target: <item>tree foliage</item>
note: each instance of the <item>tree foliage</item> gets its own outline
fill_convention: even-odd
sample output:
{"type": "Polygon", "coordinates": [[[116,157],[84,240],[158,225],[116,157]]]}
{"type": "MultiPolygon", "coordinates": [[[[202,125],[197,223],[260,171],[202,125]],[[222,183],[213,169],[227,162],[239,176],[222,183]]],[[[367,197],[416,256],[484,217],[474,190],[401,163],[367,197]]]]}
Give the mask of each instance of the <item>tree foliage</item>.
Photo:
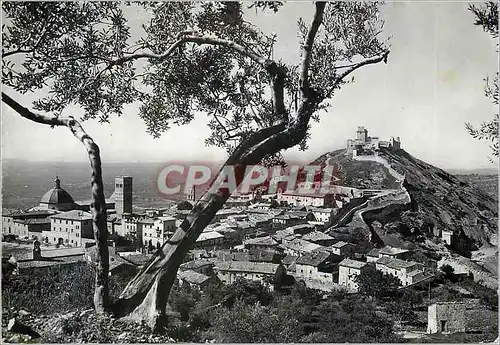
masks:
{"type": "MultiPolygon", "coordinates": [[[[499,25],[498,20],[498,2],[489,1],[485,4],[479,6],[470,4],[469,9],[475,16],[476,20],[474,25],[481,26],[485,32],[489,33],[496,41],[498,52],[498,29],[499,25]]],[[[499,151],[498,130],[499,126],[499,114],[495,113],[491,121],[484,121],[476,128],[470,123],[466,123],[466,128],[472,137],[479,140],[491,141],[491,148],[493,157],[499,157],[499,151]]],[[[493,78],[489,77],[485,77],[485,94],[498,108],[498,70],[496,74],[493,78]]]]}
{"type": "Polygon", "coordinates": [[[181,201],[181,202],[177,204],[176,208],[178,209],[176,210],[190,210],[194,207],[193,206],[190,202],[186,201],[181,201]]]}
{"type": "MultiPolygon", "coordinates": [[[[265,59],[270,58],[277,38],[266,34],[244,19],[245,6],[236,2],[206,2],[197,4],[178,2],[129,3],[129,7],[119,3],[57,3],[49,2],[27,3],[3,3],[6,16],[3,33],[3,82],[22,94],[43,89],[51,93],[34,102],[35,109],[59,114],[70,104],[80,105],[85,111],[84,119],[93,118],[108,122],[112,115],[121,115],[124,106],[138,100],[141,104],[139,116],[145,121],[148,132],[157,137],[175,125],[189,124],[197,111],[206,112],[210,117],[209,126],[213,133],[206,140],[207,144],[226,147],[230,150],[251,132],[274,123],[277,119],[272,97],[268,90],[271,80],[265,65],[256,63],[247,55],[227,46],[196,41],[179,44],[171,54],[166,54],[184,33],[221,38],[232,42],[265,59]],[[144,33],[136,42],[132,42],[128,20],[124,12],[128,7],[150,13],[151,20],[143,25],[144,33]],[[148,60],[138,65],[138,60],[148,60]]],[[[342,73],[364,59],[384,54],[386,50],[383,42],[378,39],[382,26],[378,16],[378,5],[374,3],[364,4],[336,3],[326,7],[323,23],[318,32],[310,64],[311,85],[321,94],[320,101],[327,99],[346,81],[340,79],[342,73]]],[[[299,64],[289,65],[277,60],[285,75],[284,90],[288,112],[297,111],[299,64]]],[[[279,2],[256,2],[253,7],[277,11],[283,4],[279,2]]],[[[300,20],[298,26],[301,43],[305,43],[308,27],[304,20],[300,20]]]]}
{"type": "Polygon", "coordinates": [[[317,309],[317,322],[315,331],[302,338],[302,342],[327,343],[334,343],[347,342],[352,343],[385,342],[393,342],[398,339],[393,330],[393,323],[387,315],[379,312],[377,312],[375,304],[369,301],[357,298],[344,298],[338,301],[331,299],[321,302],[317,309]]]}
{"type": "Polygon", "coordinates": [[[381,298],[389,297],[395,295],[395,292],[400,285],[401,287],[401,281],[396,277],[387,273],[384,273],[370,266],[368,269],[364,271],[359,275],[355,276],[355,280],[358,285],[360,294],[372,297],[381,298]]]}

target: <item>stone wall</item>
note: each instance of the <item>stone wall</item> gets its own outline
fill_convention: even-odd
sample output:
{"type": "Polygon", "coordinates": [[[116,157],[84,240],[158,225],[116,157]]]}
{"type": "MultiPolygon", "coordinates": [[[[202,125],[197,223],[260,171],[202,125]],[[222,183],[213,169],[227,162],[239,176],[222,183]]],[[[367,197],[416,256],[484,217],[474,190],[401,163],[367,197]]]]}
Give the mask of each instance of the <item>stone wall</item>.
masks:
{"type": "Polygon", "coordinates": [[[380,156],[376,155],[367,155],[365,156],[354,156],[353,159],[359,161],[372,161],[381,164],[388,169],[389,172],[397,181],[402,182],[404,181],[405,175],[398,172],[393,168],[391,166],[388,161],[384,158],[380,156]]]}

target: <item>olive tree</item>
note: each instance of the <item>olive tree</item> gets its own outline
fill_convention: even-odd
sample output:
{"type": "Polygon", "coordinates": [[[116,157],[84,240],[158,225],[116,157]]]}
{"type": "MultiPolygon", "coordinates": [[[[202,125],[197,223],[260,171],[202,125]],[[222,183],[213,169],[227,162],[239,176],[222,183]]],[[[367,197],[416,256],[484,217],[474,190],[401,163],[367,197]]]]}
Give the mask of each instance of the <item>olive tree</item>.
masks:
{"type": "MultiPolygon", "coordinates": [[[[498,2],[489,1],[482,5],[470,5],[469,9],[474,15],[476,19],[474,24],[481,27],[496,40],[498,49],[498,30],[499,26],[498,21],[498,2]]],[[[486,140],[492,142],[491,148],[493,157],[498,157],[499,155],[498,129],[499,125],[499,114],[495,113],[491,121],[486,121],[482,123],[476,129],[471,123],[466,123],[466,128],[472,137],[481,140],[486,140]]],[[[498,107],[498,70],[496,74],[493,78],[489,77],[485,77],[485,93],[486,97],[490,98],[493,103],[498,107]]]]}
{"type": "Polygon", "coordinates": [[[107,276],[108,272],[104,199],[98,148],[76,119],[65,114],[68,105],[76,104],[86,112],[81,120],[94,119],[105,122],[121,114],[124,106],[132,102],[140,102],[139,115],[146,124],[148,133],[156,137],[164,133],[173,125],[187,125],[199,111],[208,115],[211,134],[206,140],[207,144],[227,148],[228,158],[215,179],[216,184],[226,174],[226,166],[236,166],[236,185],[241,184],[248,167],[263,162],[280,162],[279,152],[298,145],[305,150],[311,122],[324,114],[337,90],[348,82],[347,77],[362,67],[387,61],[389,50],[381,36],[383,23],[379,18],[379,3],[315,2],[312,18],[297,21],[301,58],[294,64],[286,63],[272,52],[279,37],[265,33],[246,19],[248,7],[280,13],[281,2],[258,2],[248,5],[236,2],[152,2],[120,4],[115,2],[14,3],[4,2],[3,7],[6,19],[3,34],[4,43],[2,64],[3,80],[8,92],[33,93],[41,96],[31,105],[32,111],[2,92],[2,100],[27,119],[49,125],[68,127],[87,148],[92,168],[94,234],[97,240],[100,257],[96,290],[96,308],[112,311],[116,316],[146,320],[152,328],[164,314],[169,292],[182,259],[201,233],[231,194],[227,188],[212,188],[204,193],[173,235],[130,282],[116,301],[108,303],[107,276]],[[143,37],[132,43],[129,24],[124,11],[128,7],[136,7],[149,14],[149,20],[142,27],[143,37]]]}

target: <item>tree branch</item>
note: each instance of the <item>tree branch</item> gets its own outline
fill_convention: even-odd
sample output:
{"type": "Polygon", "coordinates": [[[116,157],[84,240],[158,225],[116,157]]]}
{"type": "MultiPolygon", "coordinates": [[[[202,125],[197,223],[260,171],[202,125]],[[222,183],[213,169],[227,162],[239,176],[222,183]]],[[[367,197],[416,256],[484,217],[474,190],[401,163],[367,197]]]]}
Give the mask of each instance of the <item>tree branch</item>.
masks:
{"type": "Polygon", "coordinates": [[[127,62],[143,58],[147,58],[161,60],[168,58],[181,44],[186,43],[206,44],[222,46],[229,48],[241,54],[250,58],[265,68],[268,60],[249,49],[233,41],[219,38],[214,36],[204,35],[200,35],[193,31],[181,31],[177,36],[177,41],[172,44],[163,54],[145,53],[138,53],[129,55],[112,61],[103,72],[110,69],[114,66],[121,65],[127,62]]]}
{"type": "Polygon", "coordinates": [[[12,55],[19,54],[25,54],[29,53],[33,51],[32,49],[28,50],[24,49],[16,49],[18,50],[9,51],[2,54],[2,58],[4,58],[8,57],[12,55]]]}
{"type": "Polygon", "coordinates": [[[97,259],[96,280],[94,299],[95,310],[99,313],[105,311],[109,308],[109,296],[108,281],[109,267],[108,234],[106,222],[106,209],[103,185],[100,152],[99,148],[93,140],[85,131],[79,122],[72,117],[59,118],[36,113],[23,106],[2,91],[2,101],[23,117],[27,119],[35,122],[52,126],[66,126],[78,140],[82,142],[88,154],[92,170],[91,182],[92,190],[92,201],[91,205],[93,224],[93,231],[96,244],[97,259]]]}
{"type": "Polygon", "coordinates": [[[311,58],[312,49],[316,35],[323,18],[323,15],[326,4],[326,2],[315,2],[316,9],[314,17],[307,34],[306,39],[302,47],[302,57],[301,70],[299,78],[299,88],[303,94],[308,91],[309,87],[309,81],[308,76],[311,58]]]}
{"type": "Polygon", "coordinates": [[[284,81],[286,76],[282,69],[277,64],[274,60],[268,59],[256,53],[250,49],[239,44],[233,41],[207,35],[200,35],[196,32],[192,31],[181,31],[177,36],[177,41],[172,44],[163,54],[143,53],[132,54],[112,61],[101,71],[96,76],[93,80],[97,80],[101,75],[115,66],[123,64],[127,62],[143,58],[156,59],[161,61],[167,58],[180,46],[185,43],[193,43],[201,45],[206,44],[226,47],[240,54],[249,58],[267,70],[270,76],[272,81],[273,98],[275,106],[275,110],[278,115],[286,121],[288,118],[284,102],[284,81]]]}
{"type": "Polygon", "coordinates": [[[325,98],[329,98],[334,89],[338,87],[339,83],[341,83],[343,79],[356,70],[366,65],[379,63],[379,62],[383,61],[387,64],[387,59],[390,52],[389,49],[382,54],[370,57],[363,60],[357,63],[354,63],[348,66],[337,67],[339,68],[348,67],[345,71],[339,74],[335,79],[331,87],[328,91],[325,98]]]}

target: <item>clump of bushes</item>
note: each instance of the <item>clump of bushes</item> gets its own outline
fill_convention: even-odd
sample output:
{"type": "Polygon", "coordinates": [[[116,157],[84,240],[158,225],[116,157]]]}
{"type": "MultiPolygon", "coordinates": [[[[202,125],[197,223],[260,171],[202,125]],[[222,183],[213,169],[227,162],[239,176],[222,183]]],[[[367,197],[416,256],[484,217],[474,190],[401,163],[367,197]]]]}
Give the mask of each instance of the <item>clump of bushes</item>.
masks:
{"type": "MultiPolygon", "coordinates": [[[[56,266],[40,271],[34,271],[34,274],[26,275],[6,275],[2,276],[2,306],[4,310],[13,308],[15,310],[23,309],[34,314],[45,314],[62,313],[72,311],[76,309],[89,309],[93,308],[93,298],[95,278],[95,270],[84,262],[73,266],[56,266]]],[[[110,279],[110,294],[112,298],[117,297],[126,285],[127,280],[118,276],[112,276],[110,279]]]]}

